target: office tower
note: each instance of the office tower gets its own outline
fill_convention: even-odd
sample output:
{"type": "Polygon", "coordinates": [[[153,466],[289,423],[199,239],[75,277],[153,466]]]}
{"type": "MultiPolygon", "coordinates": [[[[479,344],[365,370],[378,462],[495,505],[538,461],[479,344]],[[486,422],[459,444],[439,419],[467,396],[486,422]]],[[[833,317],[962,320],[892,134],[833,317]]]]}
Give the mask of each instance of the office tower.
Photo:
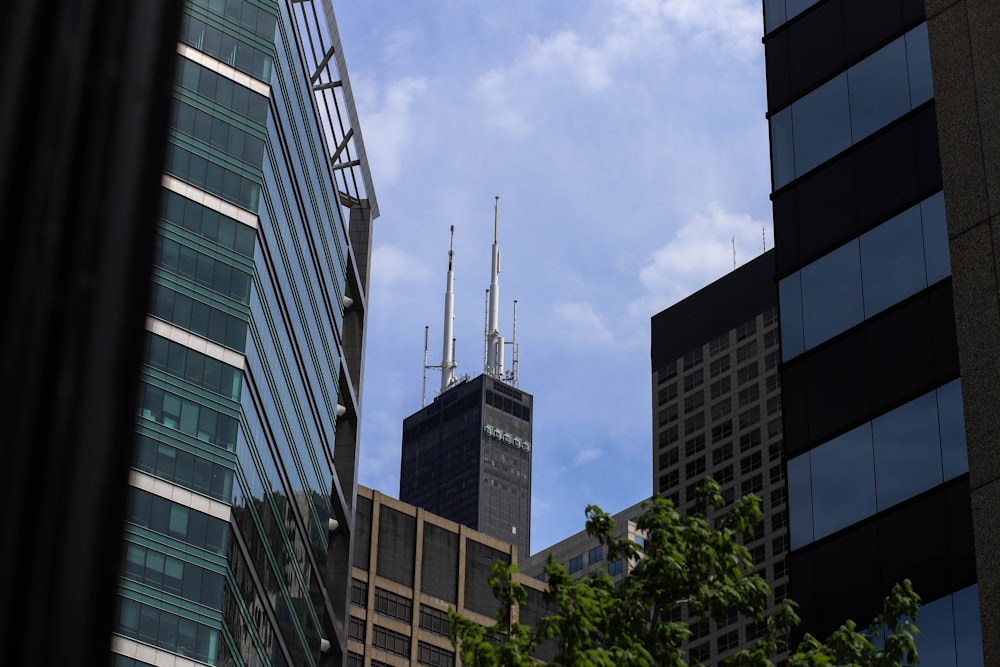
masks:
{"type": "Polygon", "coordinates": [[[327,3],[193,0],[186,4],[181,26],[156,245],[125,530],[118,610],[112,644],[115,664],[341,664],[345,655],[356,473],[357,436],[371,225],[378,213],[333,14],[327,3]]]}
{"type": "MultiPolygon", "coordinates": [[[[576,579],[587,577],[602,572],[607,573],[615,583],[620,582],[632,569],[636,562],[620,558],[609,562],[607,550],[596,538],[589,535],[583,530],[539,551],[521,562],[519,566],[521,572],[540,581],[545,581],[544,569],[550,555],[565,567],[569,575],[576,579]]],[[[642,511],[643,501],[611,515],[616,527],[612,536],[617,539],[627,539],[642,545],[644,536],[636,530],[636,520],[642,511]]]]}
{"type": "MultiPolygon", "coordinates": [[[[349,629],[348,667],[362,667],[367,659],[373,667],[394,664],[410,664],[452,667],[456,664],[455,653],[449,641],[450,623],[447,610],[455,609],[468,618],[486,625],[493,624],[498,605],[488,581],[491,568],[495,562],[517,563],[517,549],[511,544],[363,487],[359,486],[349,629]]],[[[544,584],[519,572],[514,576],[528,592],[528,602],[518,608],[516,619],[534,626],[544,613],[544,584]]]]}
{"type": "Polygon", "coordinates": [[[399,499],[504,541],[516,544],[521,557],[530,554],[530,523],[533,397],[517,387],[517,339],[506,343],[499,333],[499,256],[497,207],[495,211],[491,275],[485,332],[484,373],[474,378],[457,377],[452,332],[453,313],[454,253],[450,249],[445,305],[442,363],[432,367],[442,370],[441,390],[431,403],[405,419],[403,425],[399,499]],[[512,369],[505,369],[504,352],[506,346],[513,346],[512,369]]]}
{"type": "Polygon", "coordinates": [[[777,277],[781,326],[783,412],[791,552],[789,558],[790,596],[801,605],[802,629],[822,636],[848,617],[867,623],[894,582],[909,577],[925,602],[920,618],[922,662],[929,664],[982,664],[977,583],[959,357],[957,348],[948,234],[966,196],[961,183],[943,184],[938,134],[947,140],[977,113],[974,108],[958,110],[952,101],[950,118],[937,115],[936,91],[962,88],[949,80],[955,70],[937,66],[968,46],[968,40],[944,43],[948,11],[933,19],[943,28],[929,41],[923,1],[880,2],[768,0],[765,4],[765,30],[777,277]]]}
{"type": "MultiPolygon", "coordinates": [[[[784,471],[782,463],[781,394],[778,371],[780,352],[774,274],[775,253],[772,249],[651,318],[654,492],[670,499],[681,512],[692,510],[698,483],[709,475],[721,484],[723,496],[730,503],[752,492],[762,499],[763,518],[755,533],[744,541],[754,560],[755,572],[764,577],[772,588],[771,610],[786,597],[788,582],[786,559],[788,537],[784,471]]],[[[734,617],[722,622],[692,619],[692,636],[686,645],[691,660],[717,663],[759,638],[763,625],[734,617]]]]}

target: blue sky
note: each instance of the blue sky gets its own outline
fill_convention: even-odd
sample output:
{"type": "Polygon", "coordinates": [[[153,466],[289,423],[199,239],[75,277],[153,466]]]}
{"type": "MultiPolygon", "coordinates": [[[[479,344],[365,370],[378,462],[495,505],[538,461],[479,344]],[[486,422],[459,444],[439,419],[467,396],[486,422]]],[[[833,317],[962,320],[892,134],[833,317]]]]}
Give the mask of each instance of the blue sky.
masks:
{"type": "MultiPolygon", "coordinates": [[[[430,363],[439,363],[450,224],[455,226],[456,275],[455,298],[458,372],[475,376],[482,370],[485,291],[489,287],[494,195],[500,195],[501,333],[510,338],[513,300],[518,299],[517,336],[520,346],[520,388],[535,395],[532,524],[532,547],[535,552],[581,529],[587,503],[614,513],[652,494],[652,418],[649,317],[732,270],[734,261],[741,265],[772,246],[760,3],[735,0],[509,0],[501,3],[478,0],[350,0],[335,7],[381,213],[375,229],[363,399],[360,482],[396,497],[402,420],[421,406],[424,326],[430,325],[430,363]]],[[[437,371],[428,371],[427,395],[430,402],[440,382],[437,371]]]]}

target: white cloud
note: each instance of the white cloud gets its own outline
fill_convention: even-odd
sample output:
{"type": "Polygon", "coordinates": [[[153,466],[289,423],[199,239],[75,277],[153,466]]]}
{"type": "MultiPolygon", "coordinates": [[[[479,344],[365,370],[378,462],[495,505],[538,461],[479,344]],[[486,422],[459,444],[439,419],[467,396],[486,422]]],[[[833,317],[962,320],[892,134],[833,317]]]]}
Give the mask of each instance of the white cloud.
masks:
{"type": "Polygon", "coordinates": [[[640,32],[648,38],[667,33],[691,47],[746,58],[758,57],[762,32],[762,14],[759,3],[752,0],[713,0],[709,3],[702,0],[611,0],[617,6],[616,23],[619,31],[640,32]]]}
{"type": "Polygon", "coordinates": [[[596,448],[588,448],[579,452],[574,459],[574,465],[581,465],[593,462],[601,458],[603,458],[604,454],[603,450],[596,448]]]}
{"type": "Polygon", "coordinates": [[[644,292],[643,296],[628,305],[630,316],[647,318],[714,281],[734,268],[734,243],[736,263],[743,264],[763,252],[762,233],[768,223],[753,219],[750,215],[730,212],[717,202],[710,202],[704,212],[697,213],[679,230],[671,241],[653,251],[648,263],[639,271],[639,280],[644,292]]]}
{"type": "Polygon", "coordinates": [[[400,173],[404,157],[407,153],[416,134],[413,120],[414,108],[429,88],[426,78],[410,76],[387,82],[383,90],[379,90],[374,82],[360,77],[354,86],[359,113],[364,119],[363,128],[365,146],[375,181],[381,185],[394,182],[400,173]]]}
{"type": "Polygon", "coordinates": [[[602,317],[589,302],[561,302],[554,305],[554,311],[557,317],[561,320],[559,338],[588,345],[595,345],[609,343],[614,340],[614,336],[602,317]]]}
{"type": "Polygon", "coordinates": [[[402,248],[391,244],[381,244],[374,248],[372,254],[373,280],[377,281],[380,289],[387,289],[402,284],[408,284],[425,280],[430,276],[430,269],[425,260],[414,255],[402,248]]]}

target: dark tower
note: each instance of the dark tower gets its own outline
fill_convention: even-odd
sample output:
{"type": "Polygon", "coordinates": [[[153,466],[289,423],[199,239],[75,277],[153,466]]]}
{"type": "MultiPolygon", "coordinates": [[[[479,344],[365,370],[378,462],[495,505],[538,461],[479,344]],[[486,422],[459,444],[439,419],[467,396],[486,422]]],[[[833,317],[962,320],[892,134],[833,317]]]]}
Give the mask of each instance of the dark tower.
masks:
{"type": "Polygon", "coordinates": [[[473,379],[455,377],[454,342],[452,338],[454,266],[454,252],[450,250],[445,304],[443,358],[440,366],[427,366],[425,349],[425,367],[442,369],[441,391],[432,403],[404,420],[400,480],[400,500],[468,526],[496,538],[516,544],[521,558],[530,555],[531,454],[533,397],[517,388],[517,346],[516,339],[506,343],[498,331],[499,290],[498,205],[495,212],[491,275],[485,333],[484,373],[473,379]],[[513,348],[512,369],[504,370],[504,351],[507,344],[513,348]]]}

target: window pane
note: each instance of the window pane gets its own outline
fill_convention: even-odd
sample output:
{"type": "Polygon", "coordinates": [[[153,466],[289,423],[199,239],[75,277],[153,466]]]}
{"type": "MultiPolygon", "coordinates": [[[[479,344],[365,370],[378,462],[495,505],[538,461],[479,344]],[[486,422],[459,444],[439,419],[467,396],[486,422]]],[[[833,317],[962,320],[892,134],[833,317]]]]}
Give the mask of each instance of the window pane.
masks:
{"type": "Polygon", "coordinates": [[[906,49],[901,37],[849,69],[847,75],[849,81],[852,136],[854,142],[858,142],[886,124],[906,113],[911,107],[907,78],[906,49]]]}
{"type": "Polygon", "coordinates": [[[930,665],[937,667],[956,667],[956,653],[954,627],[954,618],[952,606],[952,598],[950,595],[922,606],[920,610],[919,623],[920,634],[917,638],[916,642],[921,664],[930,665]]]}
{"type": "Polygon", "coordinates": [[[925,22],[906,33],[905,38],[909,75],[911,107],[915,107],[933,97],[933,89],[927,27],[925,22]]]}
{"type": "Polygon", "coordinates": [[[804,351],[803,336],[802,309],[801,278],[799,272],[782,279],[779,283],[779,298],[781,337],[781,348],[783,360],[787,360],[796,356],[804,351]]]}
{"type": "Polygon", "coordinates": [[[920,207],[923,227],[924,247],[927,278],[928,284],[932,284],[946,277],[951,274],[950,265],[949,247],[943,193],[942,191],[922,201],[920,207]]]}
{"type": "Polygon", "coordinates": [[[773,115],[770,120],[770,133],[771,143],[773,188],[776,190],[794,179],[795,175],[795,168],[793,144],[792,112],[790,106],[773,115]]]}
{"type": "Polygon", "coordinates": [[[790,541],[792,550],[813,541],[812,508],[812,501],[810,473],[810,453],[808,453],[789,460],[787,464],[788,472],[787,480],[790,541]]]}
{"type": "Polygon", "coordinates": [[[878,510],[883,510],[942,482],[941,457],[937,424],[937,411],[936,392],[931,392],[873,420],[872,427],[875,446],[875,457],[878,510]]]}
{"type": "Polygon", "coordinates": [[[968,464],[966,440],[963,411],[961,385],[960,380],[955,380],[937,389],[937,403],[938,407],[944,480],[950,479],[968,471],[968,464]]]}
{"type": "Polygon", "coordinates": [[[870,317],[922,289],[926,286],[923,252],[923,238],[919,206],[914,206],[861,236],[860,240],[864,298],[864,315],[870,317]]]}
{"type": "Polygon", "coordinates": [[[953,601],[956,635],[957,661],[959,667],[983,667],[984,662],[979,605],[978,586],[974,585],[956,592],[953,596],[953,601]]]}
{"type": "Polygon", "coordinates": [[[801,272],[804,333],[804,341],[806,350],[862,321],[863,315],[861,277],[858,242],[852,241],[803,268],[801,272]]]}
{"type": "Polygon", "coordinates": [[[867,423],[811,451],[811,462],[814,530],[815,538],[819,539],[875,513],[876,509],[874,467],[872,448],[871,424],[867,423]]]}
{"type": "Polygon", "coordinates": [[[851,145],[851,132],[850,113],[846,73],[843,73],[815,90],[792,105],[792,118],[794,137],[795,175],[800,176],[845,149],[851,145]]]}

